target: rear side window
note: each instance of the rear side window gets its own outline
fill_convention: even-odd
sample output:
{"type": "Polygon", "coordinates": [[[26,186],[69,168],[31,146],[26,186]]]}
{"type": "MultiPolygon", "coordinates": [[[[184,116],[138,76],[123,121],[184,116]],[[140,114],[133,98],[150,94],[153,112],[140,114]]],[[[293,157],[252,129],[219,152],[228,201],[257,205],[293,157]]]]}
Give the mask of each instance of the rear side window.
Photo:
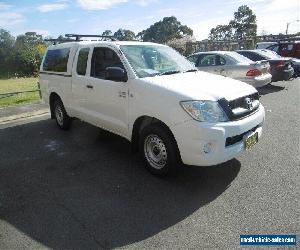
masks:
{"type": "Polygon", "coordinates": [[[89,48],[84,48],[80,50],[78,55],[77,68],[77,74],[80,75],[85,75],[86,73],[87,63],[89,52],[89,48]]]}
{"type": "Polygon", "coordinates": [[[64,49],[60,49],[48,50],[46,56],[44,60],[43,66],[43,70],[47,71],[60,72],[67,72],[67,66],[70,52],[70,48],[62,48],[64,49]]]}

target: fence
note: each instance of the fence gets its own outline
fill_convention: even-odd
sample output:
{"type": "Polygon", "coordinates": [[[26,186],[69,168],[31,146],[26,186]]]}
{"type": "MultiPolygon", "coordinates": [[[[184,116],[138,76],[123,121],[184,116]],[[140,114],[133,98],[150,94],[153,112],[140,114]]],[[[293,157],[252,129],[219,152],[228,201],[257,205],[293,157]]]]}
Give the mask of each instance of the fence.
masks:
{"type": "Polygon", "coordinates": [[[13,96],[16,95],[26,93],[31,93],[38,92],[39,94],[40,100],[42,97],[40,88],[40,84],[38,83],[37,82],[38,86],[38,89],[34,90],[20,91],[14,92],[4,93],[0,93],[0,99],[8,98],[13,96]]]}
{"type": "Polygon", "coordinates": [[[281,34],[279,35],[268,35],[252,37],[236,40],[210,40],[206,39],[201,41],[194,42],[190,42],[186,43],[186,47],[185,50],[187,55],[190,54],[197,52],[204,51],[220,50],[227,51],[233,51],[239,49],[254,49],[257,42],[272,41],[276,42],[285,41],[293,41],[300,40],[300,36],[299,34],[295,34],[285,35],[281,34]]]}
{"type": "Polygon", "coordinates": [[[237,41],[229,40],[218,41],[206,40],[200,41],[187,43],[186,45],[186,49],[189,53],[189,54],[202,51],[210,51],[217,50],[228,51],[232,51],[243,48],[244,49],[254,49],[255,45],[255,39],[246,39],[242,40],[235,40],[237,41]]]}

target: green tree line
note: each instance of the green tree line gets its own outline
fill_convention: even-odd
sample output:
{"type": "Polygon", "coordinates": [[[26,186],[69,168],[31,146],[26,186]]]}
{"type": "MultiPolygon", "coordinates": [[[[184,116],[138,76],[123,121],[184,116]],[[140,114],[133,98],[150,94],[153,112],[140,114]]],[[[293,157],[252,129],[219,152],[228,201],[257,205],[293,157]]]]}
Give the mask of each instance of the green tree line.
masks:
{"type": "MultiPolygon", "coordinates": [[[[0,28],[0,77],[25,76],[37,76],[42,57],[49,43],[45,42],[42,36],[34,32],[30,32],[14,37],[6,30],[0,28]]],[[[189,27],[183,24],[173,16],[165,17],[161,20],[155,23],[146,29],[136,34],[133,31],[121,28],[114,32],[110,30],[105,30],[102,35],[115,37],[119,40],[135,40],[168,44],[183,54],[188,54],[189,52],[185,50],[187,43],[195,40],[193,37],[193,30],[189,27]]],[[[209,40],[219,40],[242,39],[255,36],[257,28],[256,21],[256,17],[252,10],[247,5],[242,5],[234,14],[234,19],[227,25],[218,25],[212,29],[209,35],[209,40]]],[[[67,39],[60,35],[58,38],[62,40],[67,39]]]]}

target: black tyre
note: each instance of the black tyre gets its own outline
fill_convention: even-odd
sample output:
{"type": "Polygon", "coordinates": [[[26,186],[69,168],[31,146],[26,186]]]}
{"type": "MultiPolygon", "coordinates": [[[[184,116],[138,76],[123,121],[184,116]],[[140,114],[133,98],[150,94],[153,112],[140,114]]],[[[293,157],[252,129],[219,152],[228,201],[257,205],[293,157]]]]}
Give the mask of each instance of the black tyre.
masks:
{"type": "Polygon", "coordinates": [[[145,161],[147,170],[156,175],[163,176],[167,175],[171,173],[175,173],[178,168],[181,164],[180,154],[178,149],[177,144],[170,131],[161,124],[154,124],[144,128],[141,133],[139,145],[140,151],[145,161]]]}
{"type": "Polygon", "coordinates": [[[60,99],[56,99],[58,100],[55,100],[53,107],[54,116],[57,124],[60,128],[64,130],[68,130],[70,127],[71,123],[71,119],[68,115],[61,100],[60,99]]]}

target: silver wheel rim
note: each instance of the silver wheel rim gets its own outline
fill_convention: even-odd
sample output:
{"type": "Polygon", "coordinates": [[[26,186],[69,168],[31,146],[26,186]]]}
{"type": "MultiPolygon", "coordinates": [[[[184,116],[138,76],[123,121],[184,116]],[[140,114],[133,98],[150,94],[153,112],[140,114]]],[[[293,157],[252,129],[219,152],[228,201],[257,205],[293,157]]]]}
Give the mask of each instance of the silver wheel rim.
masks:
{"type": "Polygon", "coordinates": [[[152,134],[146,137],[144,141],[144,153],[146,158],[148,162],[153,168],[158,169],[162,169],[167,163],[167,152],[166,147],[164,143],[161,138],[156,135],[152,134]]]}
{"type": "Polygon", "coordinates": [[[63,124],[63,115],[64,117],[62,109],[63,108],[59,105],[57,105],[55,109],[55,113],[56,119],[59,125],[62,126],[63,124]]]}

